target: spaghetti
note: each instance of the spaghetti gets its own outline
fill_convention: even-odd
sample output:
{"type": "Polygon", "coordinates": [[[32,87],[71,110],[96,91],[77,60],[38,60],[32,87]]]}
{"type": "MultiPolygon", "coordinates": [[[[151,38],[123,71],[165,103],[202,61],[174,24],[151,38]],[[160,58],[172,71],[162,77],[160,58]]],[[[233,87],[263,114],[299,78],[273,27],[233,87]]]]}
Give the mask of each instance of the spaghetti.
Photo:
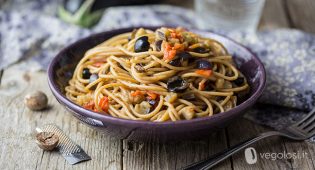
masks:
{"type": "Polygon", "coordinates": [[[238,98],[248,92],[249,88],[246,79],[235,66],[234,62],[223,45],[219,42],[215,40],[201,37],[193,33],[180,28],[166,28],[162,27],[155,31],[147,30],[142,28],[126,33],[115,36],[108,40],[87,51],[75,69],[73,76],[65,90],[68,98],[77,104],[87,109],[104,114],[126,119],[155,121],[159,122],[166,121],[188,120],[199,117],[204,117],[226,111],[236,106],[238,98]]]}

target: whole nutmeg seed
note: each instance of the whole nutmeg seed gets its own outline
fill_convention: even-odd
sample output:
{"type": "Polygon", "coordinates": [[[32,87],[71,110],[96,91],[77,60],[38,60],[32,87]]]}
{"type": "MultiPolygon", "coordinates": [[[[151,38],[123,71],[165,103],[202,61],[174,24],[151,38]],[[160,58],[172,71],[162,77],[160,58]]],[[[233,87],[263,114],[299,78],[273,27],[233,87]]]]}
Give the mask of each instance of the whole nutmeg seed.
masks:
{"type": "Polygon", "coordinates": [[[31,110],[32,110],[36,111],[41,110],[47,107],[48,99],[45,93],[44,93],[40,91],[36,91],[34,92],[29,94],[25,96],[24,102],[27,107],[31,110]]]}
{"type": "Polygon", "coordinates": [[[36,141],[37,144],[41,149],[49,151],[53,150],[57,145],[59,141],[59,137],[55,134],[51,132],[41,132],[37,134],[36,137],[37,140],[36,141]]]}

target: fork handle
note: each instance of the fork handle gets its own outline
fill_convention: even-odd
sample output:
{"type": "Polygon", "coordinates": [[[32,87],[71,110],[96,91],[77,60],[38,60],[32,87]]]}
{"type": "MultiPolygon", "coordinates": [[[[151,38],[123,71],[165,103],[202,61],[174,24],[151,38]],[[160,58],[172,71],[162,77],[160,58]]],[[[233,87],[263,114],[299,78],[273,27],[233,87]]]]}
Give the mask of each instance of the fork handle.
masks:
{"type": "Polygon", "coordinates": [[[249,139],[245,141],[231,147],[223,151],[216,154],[205,160],[195,163],[183,168],[183,170],[195,170],[199,169],[202,170],[206,170],[211,168],[224,160],[238,152],[254,143],[267,137],[278,135],[283,135],[282,133],[275,131],[270,131],[268,132],[262,133],[255,137],[249,139]]]}

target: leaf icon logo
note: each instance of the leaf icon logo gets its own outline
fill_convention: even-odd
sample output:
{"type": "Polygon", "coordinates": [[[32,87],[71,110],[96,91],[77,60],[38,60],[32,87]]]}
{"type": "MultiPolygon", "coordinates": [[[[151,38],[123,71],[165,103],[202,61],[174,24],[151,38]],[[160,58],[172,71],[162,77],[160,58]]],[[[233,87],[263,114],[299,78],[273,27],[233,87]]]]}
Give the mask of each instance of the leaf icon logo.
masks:
{"type": "Polygon", "coordinates": [[[245,151],[245,158],[247,163],[250,164],[255,164],[257,161],[257,154],[256,150],[252,147],[248,147],[250,148],[246,148],[245,151]]]}

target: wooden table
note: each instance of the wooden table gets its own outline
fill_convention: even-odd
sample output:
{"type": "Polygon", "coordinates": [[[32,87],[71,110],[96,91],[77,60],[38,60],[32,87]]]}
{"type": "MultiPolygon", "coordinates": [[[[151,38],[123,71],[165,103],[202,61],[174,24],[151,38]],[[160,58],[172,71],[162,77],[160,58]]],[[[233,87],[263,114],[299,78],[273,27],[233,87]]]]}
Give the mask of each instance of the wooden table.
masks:
{"type": "MultiPolygon", "coordinates": [[[[183,142],[168,144],[167,145],[150,143],[138,144],[116,139],[99,133],[82,124],[62,107],[55,99],[48,88],[47,79],[45,72],[28,73],[18,70],[14,65],[0,72],[0,158],[0,169],[113,169],[164,169],[177,169],[194,162],[208,157],[230,146],[238,143],[256,134],[267,130],[267,129],[242,118],[234,122],[226,128],[209,136],[208,139],[196,142],[183,142]],[[55,152],[45,152],[38,148],[34,141],[33,131],[35,127],[40,126],[47,123],[55,123],[91,156],[93,160],[72,166],[67,163],[62,156],[55,152]],[[50,109],[38,112],[33,112],[27,109],[23,104],[23,99],[26,94],[30,92],[39,89],[48,93],[50,109]]],[[[243,152],[238,154],[218,165],[215,169],[315,169],[315,145],[307,142],[296,142],[274,137],[269,139],[264,140],[254,145],[258,153],[275,153],[286,152],[290,153],[307,152],[307,157],[303,159],[282,159],[274,161],[266,159],[259,159],[256,164],[250,165],[246,163],[243,152]]],[[[260,27],[261,29],[268,28],[276,28],[289,27],[296,28],[315,33],[315,0],[267,0],[260,27]]],[[[188,7],[192,7],[192,1],[185,0],[181,3],[188,7]]],[[[175,0],[169,0],[173,3],[177,4],[180,2],[175,0]]]]}

